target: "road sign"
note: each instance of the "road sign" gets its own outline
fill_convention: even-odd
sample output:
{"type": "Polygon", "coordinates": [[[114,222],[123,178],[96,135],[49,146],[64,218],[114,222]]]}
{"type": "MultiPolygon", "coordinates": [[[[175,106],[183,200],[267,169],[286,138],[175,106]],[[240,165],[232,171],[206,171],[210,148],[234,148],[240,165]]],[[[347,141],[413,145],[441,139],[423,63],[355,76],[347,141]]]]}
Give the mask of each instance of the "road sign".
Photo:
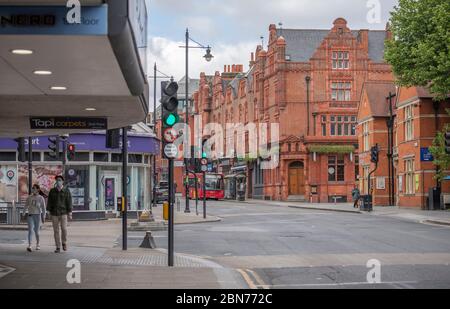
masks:
{"type": "Polygon", "coordinates": [[[202,165],[201,168],[202,173],[203,172],[207,172],[208,170],[208,169],[207,165],[202,165]]]}
{"type": "Polygon", "coordinates": [[[176,146],[177,145],[171,144],[167,144],[164,149],[164,153],[167,158],[172,159],[176,158],[178,155],[178,150],[176,146]]]}
{"type": "Polygon", "coordinates": [[[172,143],[176,140],[178,135],[176,130],[173,128],[169,128],[165,129],[163,134],[164,140],[168,143],[172,143]]]}
{"type": "Polygon", "coordinates": [[[206,159],[201,159],[201,165],[207,165],[208,164],[208,160],[206,159]]]}

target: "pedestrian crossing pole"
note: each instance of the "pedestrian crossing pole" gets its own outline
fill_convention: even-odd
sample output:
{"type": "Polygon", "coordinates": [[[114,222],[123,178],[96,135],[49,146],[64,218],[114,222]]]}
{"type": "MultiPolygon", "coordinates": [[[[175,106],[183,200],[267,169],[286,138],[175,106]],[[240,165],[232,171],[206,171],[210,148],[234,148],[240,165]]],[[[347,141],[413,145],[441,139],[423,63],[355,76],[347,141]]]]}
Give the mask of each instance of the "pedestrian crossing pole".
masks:
{"type": "Polygon", "coordinates": [[[127,251],[127,209],[128,207],[127,194],[128,176],[127,178],[128,160],[128,139],[127,132],[128,128],[124,127],[122,130],[122,233],[123,231],[122,240],[122,247],[123,251],[127,251]]]}
{"type": "Polygon", "coordinates": [[[169,158],[169,216],[168,239],[168,266],[173,268],[174,264],[174,202],[175,198],[174,185],[174,160],[169,158]]]}

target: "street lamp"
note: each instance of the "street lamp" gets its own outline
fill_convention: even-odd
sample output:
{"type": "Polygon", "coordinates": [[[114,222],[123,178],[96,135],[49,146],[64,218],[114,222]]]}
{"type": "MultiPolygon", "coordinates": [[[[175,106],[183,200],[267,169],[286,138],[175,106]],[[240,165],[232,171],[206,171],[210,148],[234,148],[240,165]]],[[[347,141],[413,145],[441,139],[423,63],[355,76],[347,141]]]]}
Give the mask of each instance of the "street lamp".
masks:
{"type": "MultiPolygon", "coordinates": [[[[189,29],[186,30],[185,38],[186,42],[185,46],[179,46],[186,49],[186,64],[185,81],[186,79],[185,86],[185,107],[186,109],[185,114],[186,120],[186,125],[189,126],[189,49],[193,48],[200,49],[205,49],[206,53],[203,57],[208,63],[215,57],[211,53],[211,46],[205,46],[194,40],[189,36],[189,29]],[[198,45],[196,46],[189,46],[190,41],[198,45]]],[[[191,151],[190,147],[185,147],[185,155],[188,151],[189,155],[184,159],[185,168],[185,172],[186,180],[190,179],[189,178],[188,161],[187,157],[191,158],[191,151]]],[[[185,186],[185,198],[186,202],[185,213],[190,213],[189,200],[187,195],[189,190],[189,181],[186,181],[185,186]]]]}

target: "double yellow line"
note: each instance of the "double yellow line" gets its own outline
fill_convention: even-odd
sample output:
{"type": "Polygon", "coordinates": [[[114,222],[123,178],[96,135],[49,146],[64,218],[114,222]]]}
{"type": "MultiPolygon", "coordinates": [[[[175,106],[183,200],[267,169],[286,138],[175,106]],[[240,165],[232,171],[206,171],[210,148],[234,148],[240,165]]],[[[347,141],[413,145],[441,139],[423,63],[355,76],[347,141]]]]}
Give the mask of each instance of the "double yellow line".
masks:
{"type": "Polygon", "coordinates": [[[241,275],[246,282],[250,289],[269,289],[269,287],[256,272],[250,269],[237,269],[237,270],[241,275]]]}

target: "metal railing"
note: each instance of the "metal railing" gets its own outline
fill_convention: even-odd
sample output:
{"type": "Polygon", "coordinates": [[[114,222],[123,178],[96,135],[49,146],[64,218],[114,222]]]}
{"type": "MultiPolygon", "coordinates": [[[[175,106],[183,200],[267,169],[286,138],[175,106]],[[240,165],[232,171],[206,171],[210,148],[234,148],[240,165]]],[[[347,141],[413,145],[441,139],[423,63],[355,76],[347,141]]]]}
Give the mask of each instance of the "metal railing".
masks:
{"type": "Polygon", "coordinates": [[[0,224],[13,225],[17,225],[21,224],[21,223],[22,216],[24,212],[24,205],[19,203],[13,202],[0,202],[0,224]]]}

